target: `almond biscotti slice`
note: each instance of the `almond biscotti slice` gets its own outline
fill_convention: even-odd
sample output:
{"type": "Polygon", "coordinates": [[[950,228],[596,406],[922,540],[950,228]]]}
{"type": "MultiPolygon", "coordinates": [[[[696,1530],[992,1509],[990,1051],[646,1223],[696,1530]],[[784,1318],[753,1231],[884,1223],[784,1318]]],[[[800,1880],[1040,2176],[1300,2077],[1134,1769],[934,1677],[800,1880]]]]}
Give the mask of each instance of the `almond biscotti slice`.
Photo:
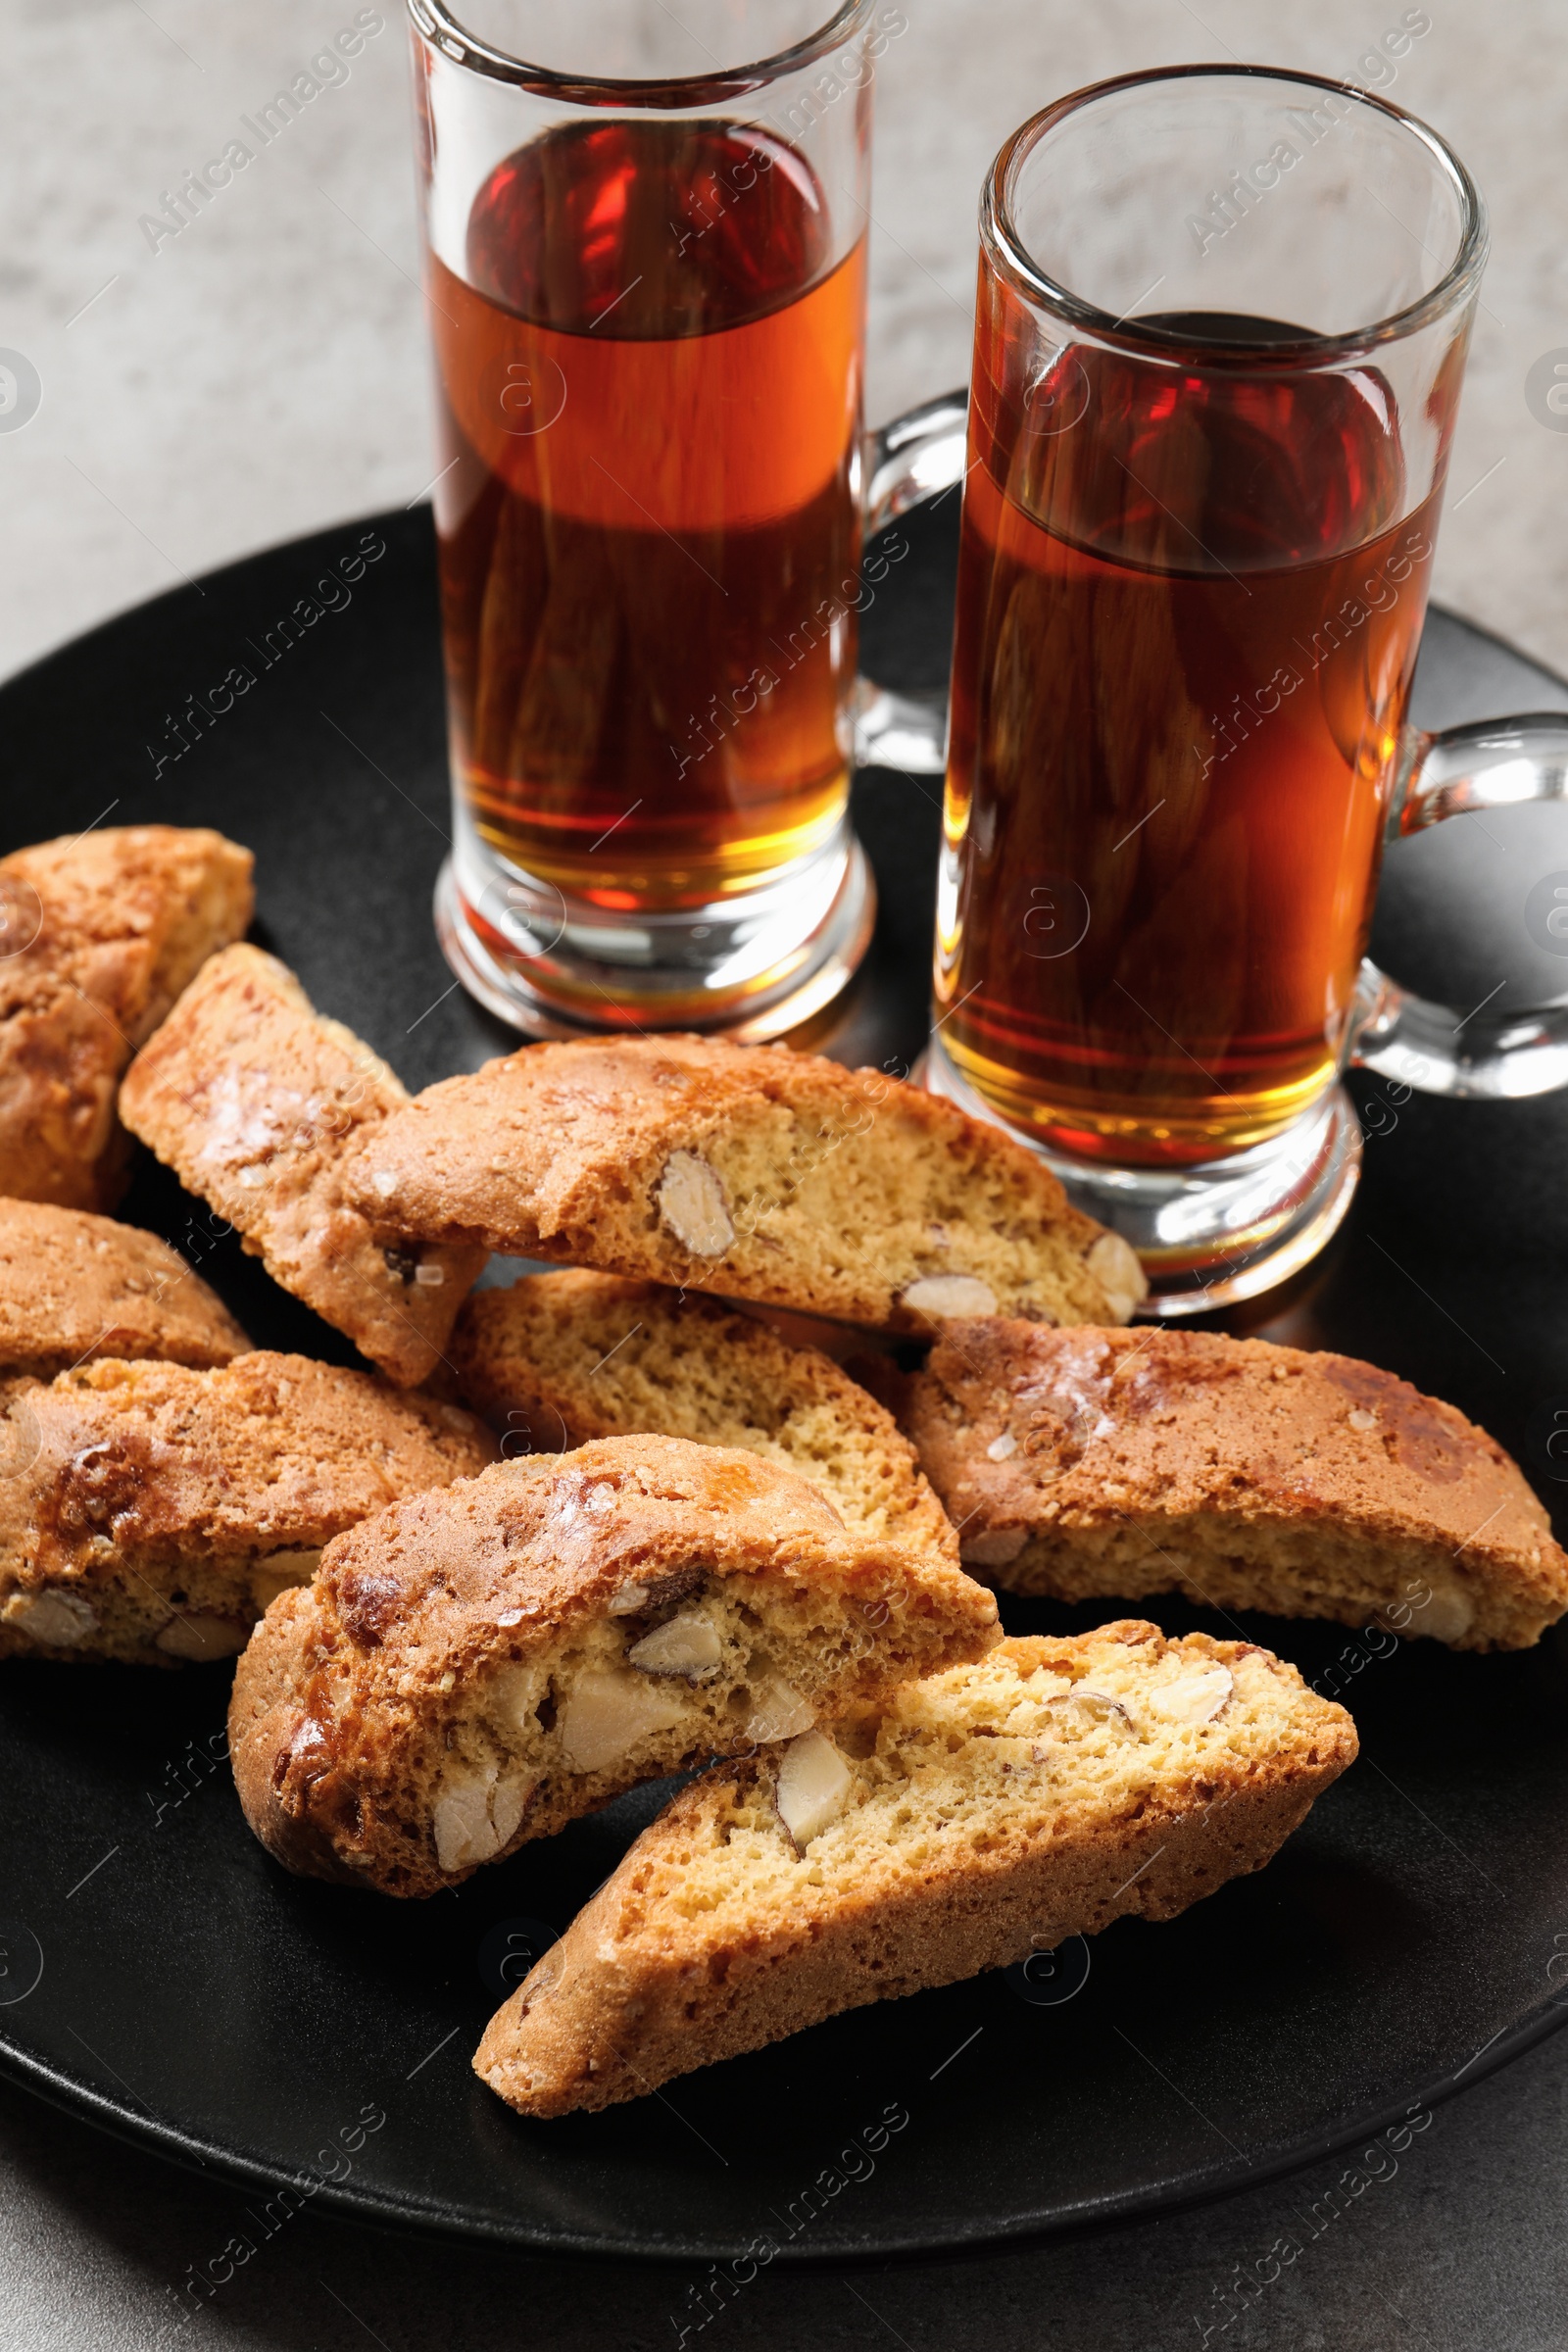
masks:
{"type": "Polygon", "coordinates": [[[454,1407],[395,1393],[368,1376],[293,1355],[255,1351],[212,1371],[150,1361],[91,1363],[45,1384],[19,1381],[8,1390],[0,1417],[0,1653],[164,1664],[234,1655],[274,1594],[309,1578],[329,1540],[397,1497],[475,1474],[495,1450],[475,1419],[454,1407]]]}
{"type": "Polygon", "coordinates": [[[874,1541],[890,1537],[957,1560],[957,1538],[906,1441],[885,1408],[817,1348],[794,1347],[756,1318],[660,1286],[575,1269],[523,1277],[511,1287],[472,1293],[459,1316],[449,1351],[460,1394],[491,1421],[508,1452],[562,1450],[598,1438],[650,1432],[753,1452],[809,1480],[826,1494],[851,1533],[874,1541]]]}
{"type": "Polygon", "coordinates": [[[1261,1868],[1357,1751],[1351,1719],[1265,1650],[1197,1635],[1171,1642],[1152,1624],[1122,1621],[1076,1640],[1006,1640],[983,1659],[907,1685],[839,1725],[708,1774],[678,1794],[489,2025],[473,2063],[480,2077],[519,2112],[545,2118],[632,2099],[692,2069],[764,2045],[845,2010],[1019,1962],[1126,1914],[1167,1920],[1231,1878],[1261,1868]]]}
{"type": "Polygon", "coordinates": [[[745,1048],[689,1035],[537,1045],[425,1091],[368,1136],[348,1179],[350,1195],[372,1222],[433,1241],[477,1242],[510,1253],[563,1260],[823,1316],[928,1336],[946,1316],[1004,1312],[1052,1323],[1126,1321],[1144,1291],[1144,1277],[1130,1247],[1071,1208],[1055,1176],[1018,1142],[915,1087],[777,1047],[745,1048]]]}
{"type": "Polygon", "coordinates": [[[403,1386],[426,1381],[440,1361],[459,1305],[484,1263],[484,1249],[416,1244],[389,1228],[375,1236],[342,1192],[342,1164],[368,1129],[374,1130],[409,1098],[390,1068],[341,1024],[317,1014],[296,979],[280,961],[243,944],[211,960],[128,1072],[121,1095],[124,1123],[241,1234],[246,1251],[259,1256],[274,1279],[352,1340],[364,1355],[403,1386]]]}
{"type": "Polygon", "coordinates": [[[111,1207],[122,1189],[130,1148],[115,1114],[121,1073],[209,955],[242,936],[253,913],[252,854],[210,829],[140,826],[99,829],[21,850],[0,860],[0,1195],[77,1207],[111,1207]]]}
{"type": "Polygon", "coordinates": [[[995,1598],[943,1558],[850,1534],[818,1489],[748,1453],[642,1435],[501,1464],[466,1484],[397,1505],[334,1544],[310,1591],[281,1595],[258,1629],[237,1670],[228,1730],[238,1790],[251,1828],[289,1869],[409,1895],[430,1894],[643,1782],[812,1726],[907,1676],[983,1653],[997,1639],[995,1598]]]}
{"type": "Polygon", "coordinates": [[[1393,1628],[1475,1650],[1528,1646],[1568,1607],[1568,1559],[1552,1539],[1546,1513],[1503,1448],[1455,1410],[1385,1372],[1342,1356],[1179,1330],[1051,1332],[1013,1320],[956,1324],[906,1390],[901,1419],[961,1534],[962,1558],[1005,1591],[1070,1599],[1178,1592],[1215,1606],[1361,1625],[1380,1613],[1393,1628]]]}
{"type": "Polygon", "coordinates": [[[25,1374],[45,1379],[89,1359],[156,1357],[203,1368],[222,1364],[251,1348],[240,1325],[181,1256],[152,1234],[86,1211],[0,1198],[0,1378],[25,1374]]]}

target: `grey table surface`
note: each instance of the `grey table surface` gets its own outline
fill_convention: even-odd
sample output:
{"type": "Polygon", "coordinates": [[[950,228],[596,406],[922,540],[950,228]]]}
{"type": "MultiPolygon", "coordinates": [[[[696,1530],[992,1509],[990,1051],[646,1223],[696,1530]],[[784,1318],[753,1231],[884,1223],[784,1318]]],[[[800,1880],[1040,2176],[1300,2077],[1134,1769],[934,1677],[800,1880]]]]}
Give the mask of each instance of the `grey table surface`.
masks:
{"type": "MultiPolygon", "coordinates": [[[[0,2081],[0,2348],[46,2352],[242,2344],[259,2352],[625,2346],[814,2347],[904,2345],[906,2352],[1200,2346],[1521,2352],[1568,2344],[1568,2239],[1560,2221],[1568,2155],[1568,2037],[1557,2036],[1444,2106],[1378,2179],[1348,2156],[1209,2209],[990,2261],[761,2277],[700,2328],[701,2273],[542,2260],[395,2236],[303,2212],[194,2317],[180,2310],[186,2271],[242,2227],[240,2192],[121,2145],[0,2081]]],[[[158,258],[145,251],[136,217],[229,119],[351,12],[288,0],[240,11],[210,0],[11,0],[12,66],[0,103],[13,232],[0,272],[0,342],[28,352],[45,384],[37,421],[2,442],[12,561],[0,585],[0,670],[187,572],[343,514],[417,495],[429,472],[399,36],[375,43],[353,88],[228,212],[158,258]]],[[[1098,74],[1232,50],[1345,73],[1401,18],[1392,0],[911,0],[881,94],[870,410],[883,416],[960,376],[966,356],[977,179],[1001,135],[1043,98],[1098,74]]],[[[1568,284],[1558,193],[1562,0],[1446,0],[1408,58],[1395,93],[1451,132],[1488,186],[1497,235],[1445,530],[1440,594],[1568,662],[1559,491],[1568,443],[1526,405],[1529,368],[1568,338],[1568,284]]],[[[1478,707],[1451,669],[1424,714],[1440,724],[1478,707]]]]}

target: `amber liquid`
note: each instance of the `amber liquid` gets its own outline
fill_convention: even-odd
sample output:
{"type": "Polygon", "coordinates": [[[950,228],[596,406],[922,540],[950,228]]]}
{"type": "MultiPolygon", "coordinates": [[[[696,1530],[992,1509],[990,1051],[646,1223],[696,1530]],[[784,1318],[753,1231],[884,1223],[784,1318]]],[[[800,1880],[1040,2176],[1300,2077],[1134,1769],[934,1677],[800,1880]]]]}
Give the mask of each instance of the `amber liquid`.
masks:
{"type": "Polygon", "coordinates": [[[429,288],[450,472],[439,495],[441,578],[455,760],[482,839],[512,864],[606,908],[679,909],[720,899],[819,847],[839,826],[848,790],[848,707],[856,670],[859,518],[856,493],[864,288],[862,244],[832,267],[826,203],[807,164],[766,132],[737,124],[652,121],[565,126],[520,149],[493,172],[471,208],[465,281],[431,258],[429,288]]]}
{"type": "MultiPolygon", "coordinates": [[[[1315,377],[1173,364],[1069,347],[1024,400],[1004,393],[1025,326],[1004,296],[980,337],[961,547],[937,985],[941,1035],[960,1072],[1004,1114],[1076,1158],[1146,1168],[1200,1163],[1274,1136],[1313,1101],[1336,1071],[1369,925],[1392,760],[1409,697],[1442,488],[1410,513],[1392,393],[1376,370],[1315,377]]],[[[1211,337],[1223,320],[1180,321],[1211,337]]]]}

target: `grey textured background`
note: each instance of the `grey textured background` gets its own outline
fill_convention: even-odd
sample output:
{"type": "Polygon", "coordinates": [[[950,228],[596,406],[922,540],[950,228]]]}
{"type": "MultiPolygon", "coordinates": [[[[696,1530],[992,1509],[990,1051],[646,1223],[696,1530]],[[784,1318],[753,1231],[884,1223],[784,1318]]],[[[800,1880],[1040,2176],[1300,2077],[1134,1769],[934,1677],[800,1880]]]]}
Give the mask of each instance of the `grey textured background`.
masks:
{"type": "MultiPolygon", "coordinates": [[[[0,670],[177,579],[342,516],[417,498],[432,471],[413,235],[402,33],[393,11],[353,73],[156,259],[138,238],[137,217],[355,12],[346,0],[9,0],[0,122],[7,234],[0,243],[0,346],[24,352],[43,379],[39,414],[0,439],[7,562],[0,569],[0,670]]],[[[1560,2037],[1438,2112],[1391,2179],[1370,2188],[1241,2317],[1215,2301],[1345,2171],[1344,2159],[1197,2215],[990,2263],[760,2280],[741,2307],[693,2342],[794,2352],[903,2345],[906,2352],[1094,2352],[1223,2345],[1226,2352],[1544,2352],[1568,2343],[1568,2254],[1559,2218],[1568,2124],[1568,2041],[1560,2037]]],[[[166,2169],[0,2084],[0,2346],[50,2352],[245,2345],[256,2352],[613,2347],[670,2346],[691,2274],[525,2260],[383,2236],[305,2215],[195,2323],[172,2327],[183,2273],[234,2228],[235,2191],[166,2169]]],[[[870,407],[881,417],[966,373],[976,187],[1002,135],[1040,102],[1097,74],[1232,52],[1344,73],[1404,12],[1396,0],[1320,0],[1290,10],[1266,0],[906,0],[911,29],[887,54],[880,100],[870,407]]],[[[1568,339],[1568,255],[1560,178],[1563,0],[1432,0],[1433,28],[1402,64],[1394,93],[1451,134],[1489,193],[1495,248],[1454,467],[1437,593],[1568,668],[1568,440],[1538,423],[1523,398],[1529,367],[1568,339]]]]}
{"type": "MultiPolygon", "coordinates": [[[[415,244],[403,25],[394,0],[344,86],[327,91],[176,239],[150,253],[137,220],[356,12],[351,0],[7,0],[0,142],[7,232],[0,246],[0,346],[24,353],[42,378],[42,407],[23,430],[0,431],[0,492],[8,558],[0,573],[0,672],[186,575],[333,520],[416,498],[433,473],[415,244]]],[[[1397,0],[904,0],[910,28],[890,46],[880,74],[868,412],[877,420],[967,375],[978,185],[1001,140],[1026,114],[1084,80],[1145,65],[1236,55],[1355,76],[1358,59],[1406,14],[1397,0]]],[[[1525,404],[1524,379],[1537,358],[1568,344],[1568,254],[1560,181],[1564,0],[1431,0],[1432,28],[1399,64],[1391,93],[1450,135],[1490,198],[1495,240],[1450,484],[1435,593],[1558,666],[1568,668],[1568,436],[1539,422],[1525,404]]]]}

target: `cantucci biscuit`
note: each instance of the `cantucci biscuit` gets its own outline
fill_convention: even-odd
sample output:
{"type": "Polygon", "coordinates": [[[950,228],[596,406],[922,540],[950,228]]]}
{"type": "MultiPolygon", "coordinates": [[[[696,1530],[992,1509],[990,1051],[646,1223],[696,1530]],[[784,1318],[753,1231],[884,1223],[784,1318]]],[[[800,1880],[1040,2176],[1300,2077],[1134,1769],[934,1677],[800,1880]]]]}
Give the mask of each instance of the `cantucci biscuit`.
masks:
{"type": "Polygon", "coordinates": [[[274,1594],[309,1578],[329,1540],[397,1497],[475,1474],[494,1456],[487,1433],[459,1408],[399,1395],[368,1376],[293,1355],[257,1351],[206,1372],[164,1362],[94,1362],[46,1384],[14,1383],[0,1414],[0,1652],[166,1664],[234,1655],[274,1594]]]}
{"type": "Polygon", "coordinates": [[[27,1374],[45,1379],[89,1359],[157,1357],[201,1368],[222,1364],[251,1348],[243,1329],[180,1255],[152,1234],[86,1211],[0,1198],[0,1378],[27,1374]]]}
{"type": "Polygon", "coordinates": [[[753,1759],[716,1769],[679,1792],[489,2025],[473,2063],[482,2079],[519,2112],[545,2118],[634,2098],[692,2069],[764,2045],[847,2009],[1027,1960],[1127,1915],[1166,1920],[1230,1879],[1263,1866],[1357,1750],[1351,1719],[1265,1650],[1197,1635],[1171,1642],[1152,1624],[1124,1621],[1076,1640],[1006,1640],[983,1659],[902,1687],[883,1701],[753,1759]]]}
{"type": "Polygon", "coordinates": [[[1179,1330],[1052,1332],[1011,1320],[956,1325],[907,1388],[901,1418],[961,1536],[963,1559],[1004,1590],[1069,1600],[1178,1592],[1212,1605],[1360,1625],[1382,1611],[1393,1628],[1473,1649],[1528,1646],[1568,1607],[1568,1559],[1552,1539],[1546,1513],[1504,1449],[1456,1411],[1386,1372],[1343,1356],[1179,1330]]]}
{"type": "Polygon", "coordinates": [[[18,851],[0,860],[0,1195],[89,1209],[112,1206],[122,1189],[130,1152],[115,1112],[121,1074],[209,955],[243,935],[253,910],[252,854],[209,829],[140,826],[97,829],[18,851]]]}
{"type": "Polygon", "coordinates": [[[1129,1246],[1071,1208],[1055,1176],[1020,1143],[915,1087],[777,1047],[745,1048],[696,1036],[538,1044],[425,1091],[367,1137],[349,1178],[350,1195],[370,1221],[434,1242],[473,1243],[881,1328],[929,1334],[951,1315],[1003,1312],[1054,1323],[1126,1321],[1144,1291],[1144,1276],[1129,1246]]]}
{"type": "Polygon", "coordinates": [[[508,1452],[564,1450],[593,1439],[648,1432],[747,1450],[806,1478],[825,1493],[852,1534],[873,1540],[895,1538],[956,1559],[958,1539],[889,1413],[816,1348],[794,1347],[754,1317],[657,1285],[579,1270],[525,1276],[509,1288],[474,1292],[464,1304],[448,1351],[460,1393],[491,1421],[508,1452]]]}
{"type": "Polygon", "coordinates": [[[257,1631],[236,1672],[229,1741],[241,1800],[253,1830],[288,1868],[408,1895],[430,1894],[640,1783],[812,1726],[908,1675],[984,1652],[997,1639],[995,1599],[949,1561],[895,1544],[851,1536],[817,1488],[748,1453],[646,1436],[594,1442],[563,1456],[525,1457],[388,1510],[331,1545],[310,1591],[281,1595],[257,1631]]]}
{"type": "Polygon", "coordinates": [[[228,1222],[275,1280],[353,1341],[361,1352],[402,1386],[425,1382],[438,1365],[459,1305],[485,1261],[483,1249],[422,1244],[386,1230],[375,1236],[343,1193],[342,1166],[358,1142],[409,1098],[390,1068],[341,1024],[317,1014],[288,968],[253,947],[240,944],[210,961],[125,1077],[121,1103],[125,1124],[228,1222]]]}

